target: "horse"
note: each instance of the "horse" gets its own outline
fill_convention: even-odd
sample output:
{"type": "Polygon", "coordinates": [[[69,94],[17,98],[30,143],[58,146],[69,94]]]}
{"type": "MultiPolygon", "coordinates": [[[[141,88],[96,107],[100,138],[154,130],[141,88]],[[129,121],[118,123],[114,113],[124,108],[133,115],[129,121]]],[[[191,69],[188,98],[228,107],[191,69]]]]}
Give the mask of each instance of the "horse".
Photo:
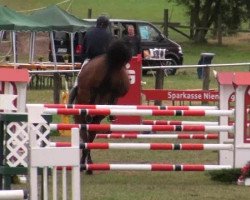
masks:
{"type": "MultiPolygon", "coordinates": [[[[109,46],[106,53],[96,57],[92,59],[84,65],[78,75],[77,80],[77,85],[75,95],[69,99],[74,99],[75,104],[81,104],[112,105],[117,104],[118,98],[124,96],[128,92],[130,84],[129,79],[126,68],[126,64],[131,60],[132,56],[131,50],[125,42],[121,40],[115,40],[109,46]]],[[[106,116],[83,116],[77,115],[73,117],[76,124],[86,124],[91,123],[96,124],[100,124],[105,117],[106,116]]],[[[96,132],[87,132],[83,130],[80,130],[80,134],[82,142],[86,142],[90,143],[94,141],[96,132]]],[[[93,163],[89,150],[83,149],[81,159],[81,164],[88,163],[93,163]]],[[[89,170],[85,174],[92,174],[93,172],[89,170]]],[[[72,103],[72,101],[68,103],[72,103]]]]}

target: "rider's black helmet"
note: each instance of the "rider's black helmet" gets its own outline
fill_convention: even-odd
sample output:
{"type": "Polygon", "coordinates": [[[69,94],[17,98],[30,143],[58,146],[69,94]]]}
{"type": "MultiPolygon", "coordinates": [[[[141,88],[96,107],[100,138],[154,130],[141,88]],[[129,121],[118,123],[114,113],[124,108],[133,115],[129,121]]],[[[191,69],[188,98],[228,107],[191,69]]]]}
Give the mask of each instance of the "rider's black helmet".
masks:
{"type": "Polygon", "coordinates": [[[101,28],[105,28],[108,27],[109,23],[109,19],[105,16],[101,16],[99,17],[98,17],[96,26],[101,28]]]}

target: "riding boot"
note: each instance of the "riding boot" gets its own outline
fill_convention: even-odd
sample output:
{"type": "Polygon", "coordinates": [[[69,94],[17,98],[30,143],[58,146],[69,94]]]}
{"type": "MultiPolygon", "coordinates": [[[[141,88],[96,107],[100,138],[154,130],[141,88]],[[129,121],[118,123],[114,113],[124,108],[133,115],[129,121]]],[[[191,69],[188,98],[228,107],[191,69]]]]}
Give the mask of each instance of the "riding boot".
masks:
{"type": "Polygon", "coordinates": [[[77,86],[74,86],[71,90],[69,96],[68,104],[73,104],[76,96],[77,96],[77,86]]]}

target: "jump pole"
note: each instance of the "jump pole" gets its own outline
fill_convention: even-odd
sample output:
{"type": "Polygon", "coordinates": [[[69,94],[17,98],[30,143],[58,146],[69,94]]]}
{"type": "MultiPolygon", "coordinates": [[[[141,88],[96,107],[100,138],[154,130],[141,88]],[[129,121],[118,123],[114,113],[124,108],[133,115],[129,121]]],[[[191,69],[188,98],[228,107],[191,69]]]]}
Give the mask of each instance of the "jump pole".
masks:
{"type": "MultiPolygon", "coordinates": [[[[217,122],[203,121],[185,121],[169,120],[144,120],[143,119],[142,124],[151,125],[218,125],[221,124],[217,122]]],[[[227,126],[227,124],[231,125],[235,125],[235,123],[234,122],[230,122],[226,124],[227,126]]],[[[247,127],[250,127],[250,123],[246,123],[247,127]]]]}
{"type": "Polygon", "coordinates": [[[140,109],[159,110],[218,110],[218,107],[216,106],[164,106],[146,105],[91,105],[73,104],[27,104],[28,106],[30,105],[37,106],[41,106],[45,108],[61,108],[84,109],[140,109]]]}
{"type": "Polygon", "coordinates": [[[149,125],[219,125],[219,123],[218,122],[202,121],[185,121],[169,120],[142,120],[142,124],[149,125]]]}
{"type": "MultiPolygon", "coordinates": [[[[202,171],[217,170],[228,169],[232,169],[232,166],[228,165],[213,165],[193,164],[168,164],[164,163],[142,164],[114,164],[100,163],[96,164],[85,164],[81,165],[81,171],[87,170],[98,171],[202,171]]],[[[72,166],[71,168],[70,166],[65,169],[71,171],[72,170],[72,166]]],[[[57,166],[57,170],[62,170],[62,168],[57,166]]]]}
{"type": "Polygon", "coordinates": [[[110,115],[121,116],[231,116],[234,114],[234,110],[149,110],[143,109],[139,110],[133,109],[90,109],[58,108],[45,108],[42,106],[27,105],[27,108],[29,116],[36,118],[41,118],[42,113],[43,114],[50,114],[55,115],[53,114],[72,115],[80,115],[84,116],[89,115],[102,115],[106,116],[110,115]]]}
{"type": "MultiPolygon", "coordinates": [[[[196,143],[198,144],[188,143],[179,144],[169,143],[83,143],[78,147],[85,149],[91,149],[89,150],[96,149],[103,149],[101,150],[108,149],[126,149],[143,150],[141,149],[148,150],[223,150],[221,149],[228,150],[233,150],[233,144],[202,144],[196,143]]],[[[65,142],[51,142],[50,145],[52,147],[71,147],[71,143],[65,142]]]]}
{"type": "Polygon", "coordinates": [[[218,139],[218,134],[136,134],[130,133],[125,134],[119,133],[113,133],[111,134],[96,134],[96,139],[218,139]]]}
{"type": "Polygon", "coordinates": [[[134,131],[171,131],[175,132],[188,131],[200,131],[205,132],[224,131],[233,132],[234,130],[234,126],[214,126],[196,125],[198,126],[192,125],[130,125],[118,124],[120,125],[114,124],[51,124],[49,125],[52,131],[53,130],[69,130],[72,128],[78,128],[87,131],[107,131],[122,132],[127,131],[125,132],[134,131]]]}
{"type": "Polygon", "coordinates": [[[230,169],[233,167],[229,165],[203,165],[199,164],[187,165],[182,165],[162,164],[86,164],[81,167],[82,170],[86,170],[101,171],[99,170],[106,171],[114,171],[119,170],[119,171],[123,170],[130,171],[130,170],[137,171],[204,171],[215,170],[230,169]]]}
{"type": "Polygon", "coordinates": [[[68,115],[83,115],[81,116],[90,115],[102,115],[106,116],[110,115],[121,116],[233,116],[234,112],[234,110],[147,110],[121,109],[52,109],[54,108],[50,109],[45,108],[44,113],[45,114],[56,114],[61,115],[59,114],[68,115]]]}

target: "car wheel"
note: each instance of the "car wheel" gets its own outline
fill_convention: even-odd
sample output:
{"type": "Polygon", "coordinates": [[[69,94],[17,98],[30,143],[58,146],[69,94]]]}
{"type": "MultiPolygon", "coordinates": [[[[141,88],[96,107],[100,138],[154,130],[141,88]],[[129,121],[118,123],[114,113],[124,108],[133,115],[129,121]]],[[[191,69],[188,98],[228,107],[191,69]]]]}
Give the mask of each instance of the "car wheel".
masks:
{"type": "MultiPolygon", "coordinates": [[[[164,70],[165,74],[168,75],[175,75],[177,70],[176,68],[168,68],[164,70]]],[[[171,61],[165,61],[165,63],[164,63],[166,66],[177,65],[177,62],[176,61],[172,59],[171,61]]]]}

